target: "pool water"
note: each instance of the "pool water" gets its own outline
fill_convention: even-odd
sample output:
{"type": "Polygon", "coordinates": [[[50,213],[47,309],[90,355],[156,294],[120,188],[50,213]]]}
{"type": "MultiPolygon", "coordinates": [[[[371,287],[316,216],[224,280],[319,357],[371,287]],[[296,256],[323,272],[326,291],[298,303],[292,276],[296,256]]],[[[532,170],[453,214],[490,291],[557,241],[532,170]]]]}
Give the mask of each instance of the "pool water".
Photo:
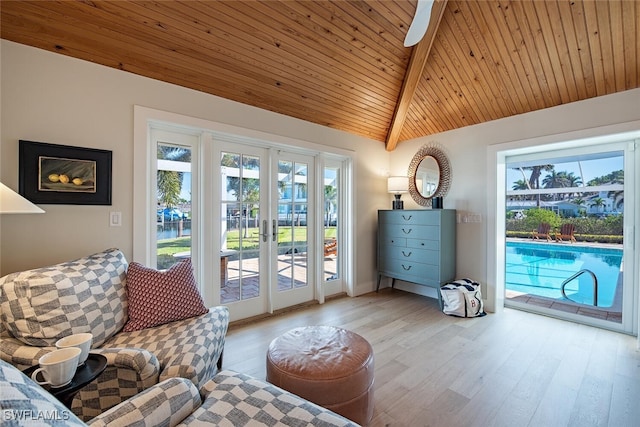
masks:
{"type": "MultiPolygon", "coordinates": [[[[513,242],[506,242],[506,289],[526,294],[558,299],[563,299],[561,288],[561,283],[582,269],[588,269],[596,275],[598,282],[598,307],[611,307],[614,301],[619,277],[623,251],[620,249],[571,246],[564,244],[513,242]]],[[[578,303],[593,305],[594,295],[592,277],[588,274],[583,274],[571,281],[565,288],[565,292],[570,299],[578,303]]]]}

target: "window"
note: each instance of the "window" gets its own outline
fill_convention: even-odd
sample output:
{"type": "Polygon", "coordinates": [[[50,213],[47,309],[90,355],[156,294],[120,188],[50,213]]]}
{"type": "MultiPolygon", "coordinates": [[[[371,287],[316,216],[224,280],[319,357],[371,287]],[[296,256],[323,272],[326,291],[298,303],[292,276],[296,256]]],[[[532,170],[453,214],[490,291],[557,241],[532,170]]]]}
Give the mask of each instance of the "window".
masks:
{"type": "Polygon", "coordinates": [[[191,220],[192,216],[191,197],[191,147],[165,143],[157,143],[157,175],[156,186],[157,202],[156,218],[157,226],[157,268],[166,269],[181,259],[191,256],[191,220]]]}
{"type": "MultiPolygon", "coordinates": [[[[586,140],[506,149],[491,148],[497,159],[496,193],[499,197],[496,201],[495,274],[489,270],[489,281],[496,280],[496,302],[504,301],[504,305],[600,327],[632,333],[637,325],[637,309],[634,297],[638,285],[634,270],[634,240],[627,231],[634,228],[634,180],[625,178],[634,177],[638,157],[635,143],[621,135],[586,140]]],[[[488,244],[493,242],[490,228],[488,244]]]]}

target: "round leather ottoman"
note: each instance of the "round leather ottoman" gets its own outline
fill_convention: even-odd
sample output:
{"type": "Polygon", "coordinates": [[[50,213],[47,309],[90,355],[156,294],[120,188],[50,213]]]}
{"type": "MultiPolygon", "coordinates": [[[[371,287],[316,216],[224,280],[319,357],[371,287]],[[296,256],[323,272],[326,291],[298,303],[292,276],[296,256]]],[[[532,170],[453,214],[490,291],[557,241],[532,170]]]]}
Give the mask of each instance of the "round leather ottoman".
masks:
{"type": "Polygon", "coordinates": [[[272,341],[267,352],[266,381],[337,413],[361,425],[366,425],[371,421],[373,414],[374,359],[371,345],[360,335],[340,328],[328,326],[308,326],[290,330],[272,341]]]}

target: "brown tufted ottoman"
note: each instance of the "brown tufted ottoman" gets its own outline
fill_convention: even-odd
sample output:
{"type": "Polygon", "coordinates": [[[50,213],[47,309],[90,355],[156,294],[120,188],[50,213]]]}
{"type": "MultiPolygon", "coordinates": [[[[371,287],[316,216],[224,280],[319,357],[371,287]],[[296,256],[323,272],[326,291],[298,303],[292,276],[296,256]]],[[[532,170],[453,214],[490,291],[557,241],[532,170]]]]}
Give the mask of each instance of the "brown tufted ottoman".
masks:
{"type": "Polygon", "coordinates": [[[374,359],[371,345],[360,335],[340,328],[328,326],[307,326],[291,330],[273,340],[268,348],[266,368],[267,381],[286,390],[337,413],[361,425],[366,425],[372,420],[373,408],[374,359]]]}

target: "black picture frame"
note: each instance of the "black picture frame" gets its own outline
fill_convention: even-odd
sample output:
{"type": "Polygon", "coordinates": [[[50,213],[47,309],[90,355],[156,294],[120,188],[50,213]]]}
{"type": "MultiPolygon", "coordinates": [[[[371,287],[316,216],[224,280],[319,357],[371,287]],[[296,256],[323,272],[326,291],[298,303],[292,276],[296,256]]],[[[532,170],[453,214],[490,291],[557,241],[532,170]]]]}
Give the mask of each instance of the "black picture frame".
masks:
{"type": "Polygon", "coordinates": [[[112,151],[20,140],[19,145],[19,194],[36,204],[102,205],[112,205],[112,151]]]}

